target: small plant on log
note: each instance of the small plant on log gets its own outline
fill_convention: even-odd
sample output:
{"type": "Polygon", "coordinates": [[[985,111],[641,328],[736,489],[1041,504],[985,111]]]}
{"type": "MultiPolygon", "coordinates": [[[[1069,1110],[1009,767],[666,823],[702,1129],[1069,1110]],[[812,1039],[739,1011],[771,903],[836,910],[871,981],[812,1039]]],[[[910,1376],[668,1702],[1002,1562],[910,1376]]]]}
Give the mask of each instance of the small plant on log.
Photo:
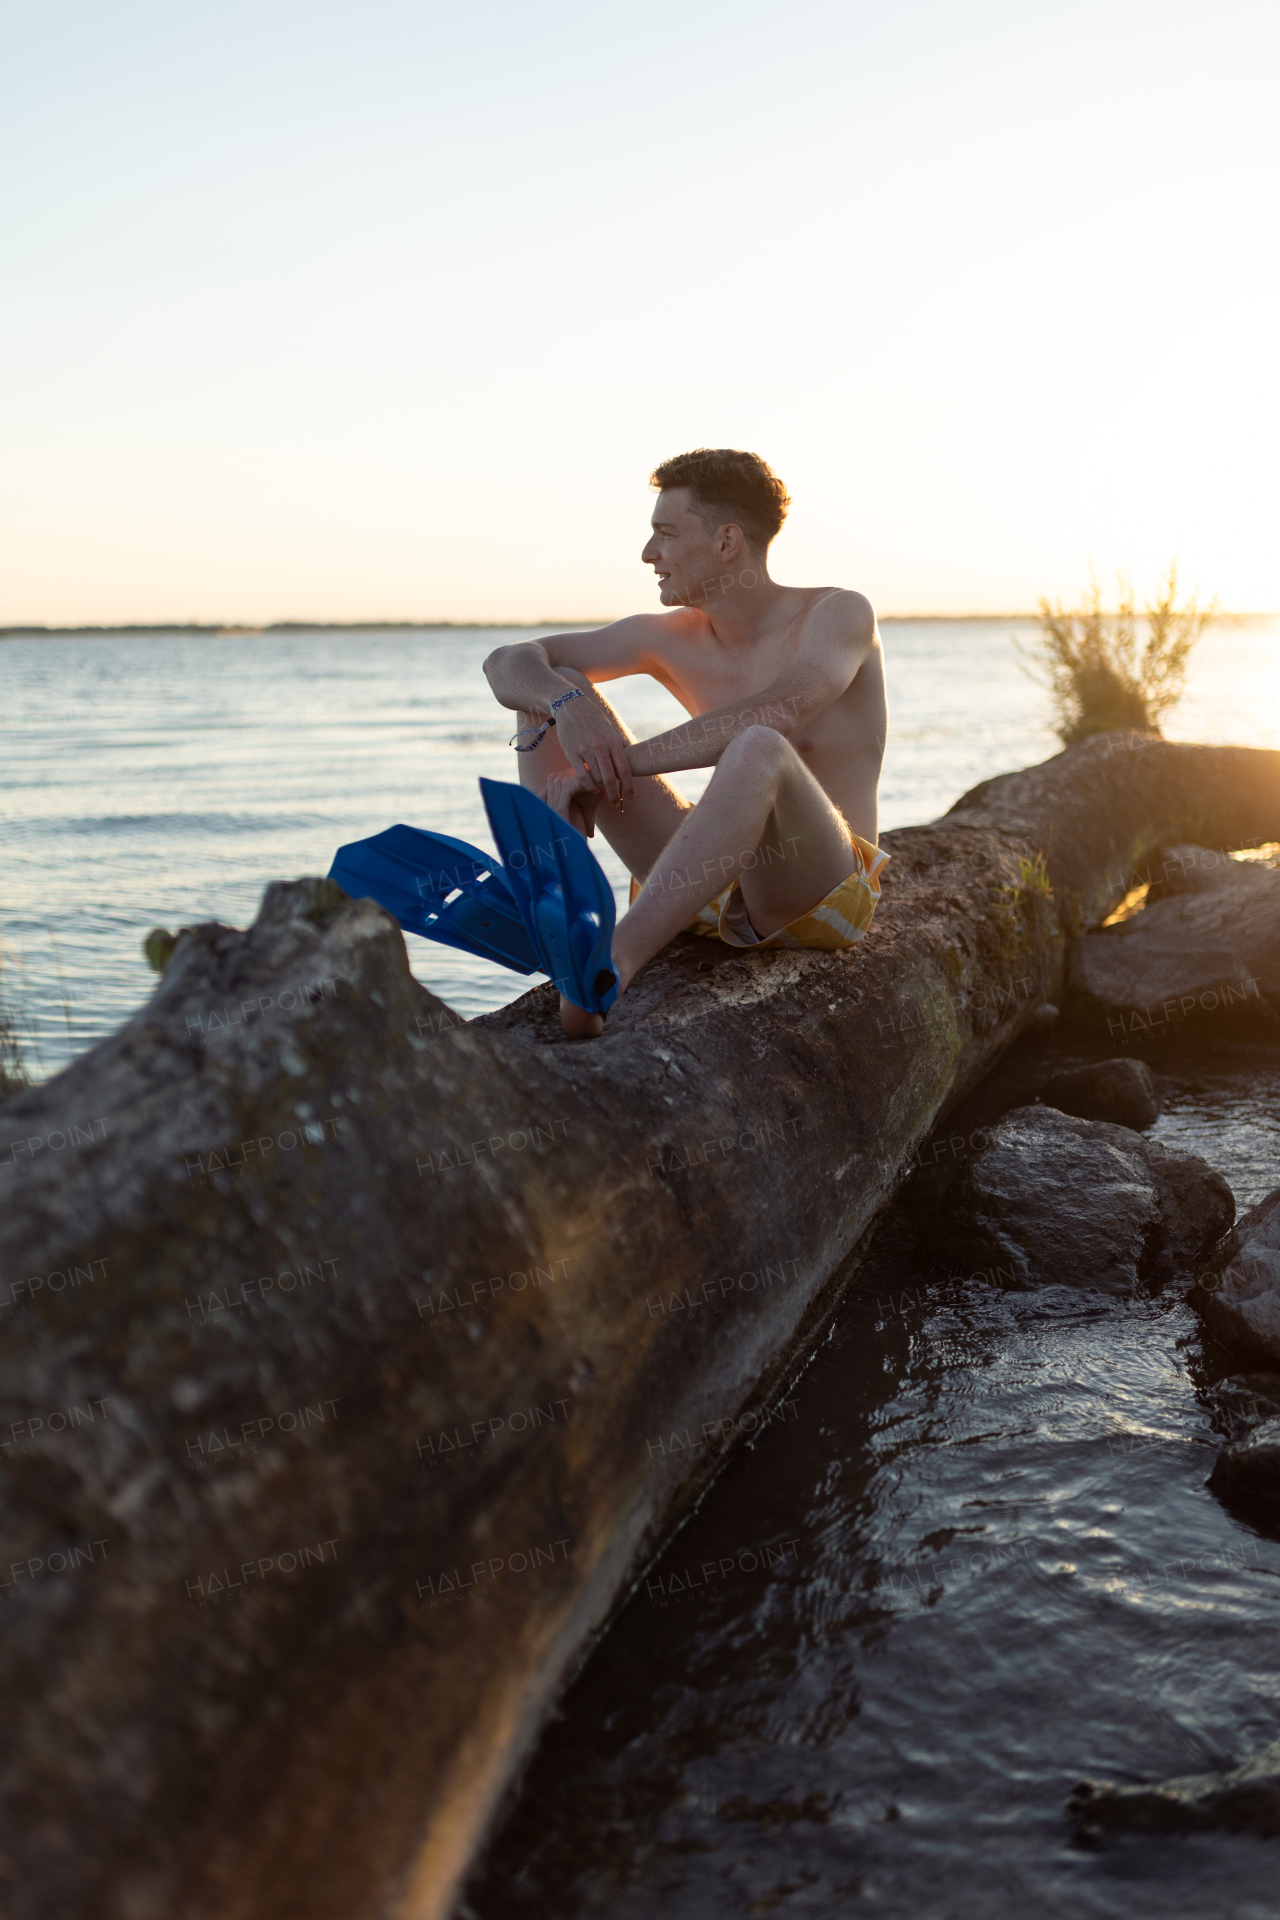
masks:
{"type": "Polygon", "coordinates": [[[996,889],[995,904],[1001,949],[1010,958],[1016,957],[1023,944],[1022,908],[1036,898],[1049,898],[1053,892],[1043,854],[1037,854],[1033,858],[1019,857],[1016,866],[1016,878],[1003,884],[996,889]]]}
{"type": "Polygon", "coordinates": [[[1147,604],[1143,618],[1137,616],[1132,588],[1123,574],[1119,580],[1119,604],[1115,614],[1104,613],[1096,580],[1083,607],[1074,612],[1041,600],[1038,621],[1040,636],[1033,653],[1019,648],[1030,662],[1033,675],[1048,686],[1055,715],[1054,729],[1065,746],[1100,732],[1131,731],[1159,735],[1161,720],[1183,694],[1189,653],[1218,613],[1216,599],[1202,609],[1194,596],[1180,605],[1176,565],[1171,565],[1155,602],[1147,604]]]}
{"type": "Polygon", "coordinates": [[[1031,858],[1019,857],[1016,863],[1016,878],[1001,885],[997,890],[997,910],[1006,913],[1017,912],[1026,898],[1033,896],[1050,897],[1053,892],[1044,855],[1040,853],[1031,858]]]}
{"type": "Polygon", "coordinates": [[[176,947],[178,937],[164,928],[155,928],[147,935],[143,943],[143,954],[150,968],[158,975],[162,975],[176,947]]]}

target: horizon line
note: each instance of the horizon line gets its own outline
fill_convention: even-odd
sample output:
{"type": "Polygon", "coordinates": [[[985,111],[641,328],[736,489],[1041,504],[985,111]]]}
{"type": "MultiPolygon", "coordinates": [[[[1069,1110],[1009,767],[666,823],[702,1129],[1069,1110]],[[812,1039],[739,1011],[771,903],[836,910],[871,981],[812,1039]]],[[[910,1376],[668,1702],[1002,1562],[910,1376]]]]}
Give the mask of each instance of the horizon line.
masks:
{"type": "MultiPolygon", "coordinates": [[[[277,633],[400,631],[564,630],[603,627],[612,623],[607,619],[524,620],[286,620],[258,623],[236,622],[169,622],[79,623],[65,626],[31,623],[0,627],[0,639],[89,635],[103,636],[185,634],[219,637],[247,637],[277,633]]],[[[1037,622],[1037,612],[975,612],[890,612],[876,615],[879,623],[950,622],[1037,622]]],[[[1280,619],[1280,611],[1223,611],[1216,616],[1215,626],[1280,619]]]]}

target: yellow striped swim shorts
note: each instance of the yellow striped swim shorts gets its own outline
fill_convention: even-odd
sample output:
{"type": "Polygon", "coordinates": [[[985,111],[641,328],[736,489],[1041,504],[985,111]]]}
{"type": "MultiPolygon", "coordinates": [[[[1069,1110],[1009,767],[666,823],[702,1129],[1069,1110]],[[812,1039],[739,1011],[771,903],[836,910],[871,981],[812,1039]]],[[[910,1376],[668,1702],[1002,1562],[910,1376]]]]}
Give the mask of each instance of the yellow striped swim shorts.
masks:
{"type": "MultiPolygon", "coordinates": [[[[845,950],[861,940],[869,928],[881,895],[879,876],[889,856],[855,834],[850,835],[858,866],[810,910],[762,940],[752,928],[737,880],[706,905],[686,929],[704,937],[717,937],[733,947],[845,950]]],[[[632,880],[632,899],[639,892],[638,884],[632,880]]]]}

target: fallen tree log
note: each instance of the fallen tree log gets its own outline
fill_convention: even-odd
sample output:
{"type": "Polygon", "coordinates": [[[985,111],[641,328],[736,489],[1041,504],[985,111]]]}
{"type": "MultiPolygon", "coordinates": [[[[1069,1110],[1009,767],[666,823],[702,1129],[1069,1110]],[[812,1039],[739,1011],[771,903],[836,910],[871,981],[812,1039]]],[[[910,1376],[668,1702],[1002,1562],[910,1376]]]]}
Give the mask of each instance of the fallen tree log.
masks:
{"type": "Polygon", "coordinates": [[[411,979],[400,932],[382,911],[315,880],[270,887],[253,928],[186,931],[152,999],[115,1037],[0,1112],[0,1305],[5,1327],[3,1900],[6,1914],[252,1920],[442,1917],[548,1707],[611,1610],[720,1462],[807,1353],[858,1241],[937,1119],[1060,991],[1068,939],[1116,904],[1145,855],[1178,840],[1226,848],[1280,837],[1280,754],[1159,744],[1136,736],[1092,742],[976,789],[936,825],[893,833],[880,917],[865,947],[847,954],[746,954],[683,938],[650,967],[593,1044],[562,1041],[549,987],[468,1025],[411,979]]]}

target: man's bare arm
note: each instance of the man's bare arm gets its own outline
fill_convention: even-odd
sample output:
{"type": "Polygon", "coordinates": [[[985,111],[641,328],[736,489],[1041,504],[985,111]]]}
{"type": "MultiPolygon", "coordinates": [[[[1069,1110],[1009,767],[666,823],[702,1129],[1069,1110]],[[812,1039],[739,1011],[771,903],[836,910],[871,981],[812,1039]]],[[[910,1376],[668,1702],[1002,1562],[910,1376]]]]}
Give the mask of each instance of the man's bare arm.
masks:
{"type": "Polygon", "coordinates": [[[482,664],[495,698],[508,709],[547,714],[551,703],[573,685],[557,669],[571,667],[595,683],[644,670],[650,661],[653,620],[649,615],[635,615],[597,629],[548,636],[541,640],[516,643],[495,649],[482,664]]]}
{"type": "Polygon", "coordinates": [[[821,712],[848,687],[866,659],[876,639],[876,622],[873,607],[860,593],[843,592],[819,603],[809,617],[807,633],[793,658],[767,687],[748,698],[719,706],[653,738],[631,745],[627,751],[632,774],[643,776],[716,764],[730,740],[754,725],[767,725],[788,737],[821,712]]]}
{"type": "MultiPolygon", "coordinates": [[[[604,627],[499,647],[484,660],[484,671],[497,701],[504,706],[534,716],[550,716],[552,702],[578,687],[558,669],[570,668],[594,682],[644,670],[651,660],[652,616],[632,616],[604,627]]],[[[625,741],[595,701],[588,698],[569,702],[559,710],[556,732],[570,764],[584,768],[613,803],[633,797],[634,784],[625,741]]]]}

